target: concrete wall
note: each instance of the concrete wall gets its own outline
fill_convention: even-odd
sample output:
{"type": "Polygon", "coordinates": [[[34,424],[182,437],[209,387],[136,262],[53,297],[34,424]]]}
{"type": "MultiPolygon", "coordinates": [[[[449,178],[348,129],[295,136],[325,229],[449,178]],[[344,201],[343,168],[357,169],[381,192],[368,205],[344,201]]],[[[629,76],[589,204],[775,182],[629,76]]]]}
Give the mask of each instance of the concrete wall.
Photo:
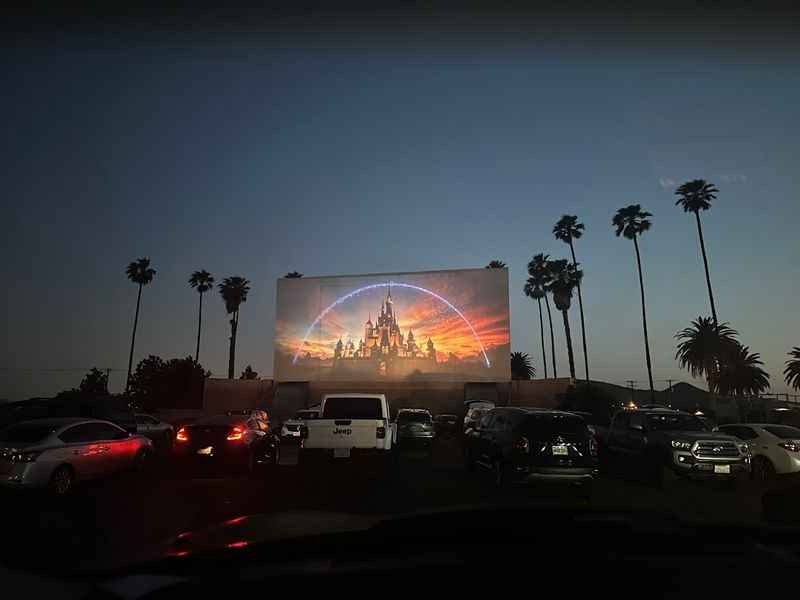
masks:
{"type": "Polygon", "coordinates": [[[203,412],[207,414],[220,414],[232,409],[257,408],[265,409],[271,402],[273,394],[273,381],[269,379],[243,380],[239,379],[216,379],[210,378],[206,380],[203,398],[203,412]]]}

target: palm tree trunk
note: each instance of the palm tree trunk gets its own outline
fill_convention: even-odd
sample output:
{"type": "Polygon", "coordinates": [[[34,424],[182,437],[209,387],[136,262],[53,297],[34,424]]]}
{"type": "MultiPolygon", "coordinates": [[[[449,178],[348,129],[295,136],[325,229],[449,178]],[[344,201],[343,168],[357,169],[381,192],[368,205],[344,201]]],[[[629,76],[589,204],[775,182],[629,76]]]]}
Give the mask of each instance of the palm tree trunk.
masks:
{"type": "Polygon", "coordinates": [[[716,310],[711,283],[707,257],[704,242],[701,224],[698,211],[695,211],[696,220],[701,249],[705,270],[705,274],[713,319],[715,327],[718,327],[718,323],[716,310]]]}
{"type": "Polygon", "coordinates": [[[540,331],[541,340],[542,356],[544,368],[544,379],[548,379],[547,365],[545,345],[544,337],[544,333],[542,313],[541,306],[541,298],[537,298],[538,307],[539,309],[540,331]]]}
{"type": "MultiPolygon", "coordinates": [[[[584,359],[585,377],[587,384],[589,383],[588,356],[585,327],[584,315],[582,301],[581,285],[578,282],[577,287],[582,339],[582,346],[584,359]]],[[[570,247],[574,266],[577,270],[577,263],[572,239],[570,237],[570,247]]]]}
{"type": "Polygon", "coordinates": [[[569,364],[571,378],[575,380],[575,372],[574,357],[571,336],[571,331],[569,323],[568,310],[561,310],[562,313],[564,324],[567,347],[569,364]]]}
{"type": "Polygon", "coordinates": [[[142,289],[143,286],[140,282],[138,291],[136,308],[130,350],[126,381],[126,393],[129,387],[131,374],[136,332],[138,324],[138,319],[142,289]]]}
{"type": "Polygon", "coordinates": [[[652,369],[647,324],[643,278],[638,242],[635,236],[633,240],[635,248],[641,295],[642,317],[646,357],[646,363],[648,371],[649,385],[651,401],[654,405],[655,401],[655,393],[653,383],[652,369]]]}
{"type": "Polygon", "coordinates": [[[229,354],[229,358],[228,379],[234,379],[235,353],[236,340],[238,325],[238,310],[233,313],[230,323],[231,325],[231,332],[229,354]]]}
{"type": "Polygon", "coordinates": [[[198,325],[197,342],[196,346],[195,363],[198,363],[199,359],[199,352],[201,335],[202,319],[202,312],[203,294],[201,291],[200,296],[199,304],[198,325]]]}
{"type": "Polygon", "coordinates": [[[551,363],[552,365],[554,378],[557,378],[557,369],[555,357],[554,340],[554,336],[552,323],[552,319],[548,297],[545,292],[545,302],[548,315],[550,333],[551,347],[551,363]]]}

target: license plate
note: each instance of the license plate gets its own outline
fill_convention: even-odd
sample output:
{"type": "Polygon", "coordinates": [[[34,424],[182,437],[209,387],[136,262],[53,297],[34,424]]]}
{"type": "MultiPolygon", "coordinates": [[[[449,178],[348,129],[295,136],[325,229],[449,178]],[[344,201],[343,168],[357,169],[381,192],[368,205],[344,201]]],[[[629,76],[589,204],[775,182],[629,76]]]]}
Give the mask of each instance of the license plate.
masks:
{"type": "Polygon", "coordinates": [[[204,455],[208,456],[213,455],[213,448],[214,447],[211,446],[203,448],[197,450],[197,454],[200,455],[204,455]]]}
{"type": "Polygon", "coordinates": [[[554,445],[550,448],[552,449],[552,453],[553,455],[564,456],[568,455],[568,449],[566,445],[554,445]]]}
{"type": "Polygon", "coordinates": [[[334,451],[334,457],[337,458],[349,458],[350,456],[350,449],[348,448],[335,448],[334,451]]]}
{"type": "Polygon", "coordinates": [[[714,465],[714,471],[715,473],[724,474],[730,474],[731,470],[731,469],[730,465],[714,465]]]}

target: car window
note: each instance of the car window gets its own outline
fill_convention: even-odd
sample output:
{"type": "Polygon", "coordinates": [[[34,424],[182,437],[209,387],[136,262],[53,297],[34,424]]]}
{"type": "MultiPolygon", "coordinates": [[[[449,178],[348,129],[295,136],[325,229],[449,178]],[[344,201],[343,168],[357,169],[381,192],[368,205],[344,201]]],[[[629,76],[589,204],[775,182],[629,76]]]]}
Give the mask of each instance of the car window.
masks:
{"type": "Polygon", "coordinates": [[[480,421],[479,428],[482,429],[488,429],[491,427],[491,423],[494,416],[493,412],[488,412],[482,416],[480,421]]]}
{"type": "Polygon", "coordinates": [[[397,419],[401,423],[408,423],[412,422],[419,423],[431,423],[431,418],[430,414],[426,413],[418,412],[401,412],[397,419]]]}
{"type": "Polygon", "coordinates": [[[495,418],[492,424],[492,429],[496,431],[505,431],[507,427],[508,423],[508,419],[506,415],[502,413],[498,413],[495,418]]]}
{"type": "Polygon", "coordinates": [[[741,426],[723,426],[718,429],[725,434],[734,436],[742,440],[749,440],[754,439],[759,436],[751,427],[741,426]]]}
{"type": "Polygon", "coordinates": [[[65,443],[77,443],[95,441],[95,429],[92,423],[86,423],[84,424],[76,425],[67,429],[57,436],[65,443]]]}
{"type": "Polygon", "coordinates": [[[97,424],[92,424],[91,433],[96,440],[117,440],[127,438],[128,436],[127,432],[113,425],[104,423],[95,423],[97,424]]]}
{"type": "Polygon", "coordinates": [[[381,407],[381,401],[379,398],[359,397],[333,397],[326,400],[323,410],[323,419],[380,419],[382,414],[381,407]]]}
{"type": "Polygon", "coordinates": [[[693,415],[677,413],[669,413],[665,414],[650,414],[647,418],[649,429],[657,431],[693,431],[698,432],[707,431],[708,427],[699,419],[693,415]]]}
{"type": "Polygon", "coordinates": [[[800,439],[800,429],[792,427],[786,426],[773,425],[771,426],[765,426],[764,429],[770,433],[780,438],[785,439],[800,439]]]}

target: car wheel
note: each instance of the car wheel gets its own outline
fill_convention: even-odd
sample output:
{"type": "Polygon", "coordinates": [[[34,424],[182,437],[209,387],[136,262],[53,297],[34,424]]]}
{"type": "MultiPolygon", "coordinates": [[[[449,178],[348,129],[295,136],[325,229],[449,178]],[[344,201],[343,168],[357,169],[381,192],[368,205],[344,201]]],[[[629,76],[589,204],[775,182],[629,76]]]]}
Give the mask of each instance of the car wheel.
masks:
{"type": "Polygon", "coordinates": [[[74,470],[68,465],[61,465],[55,470],[51,476],[48,487],[52,493],[62,496],[67,494],[72,489],[74,482],[74,470]]]}
{"type": "Polygon", "coordinates": [[[146,448],[142,448],[138,450],[135,456],[133,464],[133,470],[137,473],[142,473],[146,471],[149,467],[151,460],[151,451],[146,448]]]}
{"type": "Polygon", "coordinates": [[[759,485],[768,485],[774,478],[776,474],[774,466],[770,460],[762,456],[757,456],[753,459],[752,466],[752,477],[759,485]]]}

